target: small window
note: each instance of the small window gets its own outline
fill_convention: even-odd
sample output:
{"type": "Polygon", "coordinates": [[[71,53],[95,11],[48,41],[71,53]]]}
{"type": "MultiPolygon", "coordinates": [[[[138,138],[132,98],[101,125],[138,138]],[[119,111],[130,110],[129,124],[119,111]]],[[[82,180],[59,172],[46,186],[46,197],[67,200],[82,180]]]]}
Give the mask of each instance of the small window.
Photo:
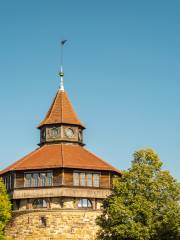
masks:
{"type": "Polygon", "coordinates": [[[79,186],[79,173],[75,172],[73,174],[73,185],[75,186],[79,186]]]}
{"type": "Polygon", "coordinates": [[[40,173],[41,185],[42,186],[46,186],[46,173],[40,173]]]}
{"type": "Polygon", "coordinates": [[[45,216],[41,216],[40,219],[40,224],[42,227],[46,227],[47,225],[47,220],[45,216]]]}
{"type": "Polygon", "coordinates": [[[100,186],[99,179],[99,174],[93,174],[93,186],[95,187],[99,187],[100,186]]]}
{"type": "Polygon", "coordinates": [[[87,175],[87,186],[92,187],[92,175],[93,174],[89,173],[87,175]]]}
{"type": "Polygon", "coordinates": [[[31,187],[32,185],[32,174],[27,173],[26,175],[25,173],[25,186],[27,187],[31,187]]]}
{"type": "Polygon", "coordinates": [[[51,129],[51,137],[55,137],[54,138],[59,134],[59,129],[55,127],[51,129]]]}
{"type": "Polygon", "coordinates": [[[39,174],[38,173],[34,173],[33,176],[34,185],[33,183],[34,187],[38,187],[39,183],[39,174]]]}
{"type": "Polygon", "coordinates": [[[92,204],[90,200],[88,199],[80,199],[78,203],[78,208],[92,208],[92,204]]]}
{"type": "Polygon", "coordinates": [[[46,138],[46,129],[43,129],[41,132],[41,138],[44,139],[46,138]]]}
{"type": "Polygon", "coordinates": [[[53,176],[52,172],[48,172],[47,175],[47,186],[52,186],[53,184],[53,176]]]}
{"type": "Polygon", "coordinates": [[[85,186],[86,184],[85,173],[80,173],[80,186],[85,186]]]}
{"type": "Polygon", "coordinates": [[[43,199],[36,199],[35,201],[34,199],[33,206],[34,209],[39,208],[47,208],[47,201],[43,199]]]}

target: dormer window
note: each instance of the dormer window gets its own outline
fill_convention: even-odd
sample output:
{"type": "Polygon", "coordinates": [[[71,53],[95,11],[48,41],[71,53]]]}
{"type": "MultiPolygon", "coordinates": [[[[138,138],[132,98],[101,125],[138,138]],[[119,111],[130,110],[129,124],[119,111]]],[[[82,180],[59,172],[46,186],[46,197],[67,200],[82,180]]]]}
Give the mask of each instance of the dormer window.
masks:
{"type": "Polygon", "coordinates": [[[98,173],[81,172],[80,172],[74,172],[73,175],[73,184],[74,186],[93,187],[100,187],[100,174],[98,173]]]}

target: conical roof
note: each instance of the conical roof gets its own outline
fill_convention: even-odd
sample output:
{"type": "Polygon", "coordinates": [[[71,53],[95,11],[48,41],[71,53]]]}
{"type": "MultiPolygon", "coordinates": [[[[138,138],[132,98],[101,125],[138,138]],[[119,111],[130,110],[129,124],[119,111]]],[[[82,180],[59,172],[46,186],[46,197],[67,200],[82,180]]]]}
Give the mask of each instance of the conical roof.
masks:
{"type": "Polygon", "coordinates": [[[64,123],[65,124],[69,124],[78,125],[84,128],[85,128],[83,124],[81,123],[76,114],[66,92],[59,89],[50,108],[46,116],[42,122],[38,125],[38,128],[40,128],[45,125],[56,124],[60,124],[64,123]]]}

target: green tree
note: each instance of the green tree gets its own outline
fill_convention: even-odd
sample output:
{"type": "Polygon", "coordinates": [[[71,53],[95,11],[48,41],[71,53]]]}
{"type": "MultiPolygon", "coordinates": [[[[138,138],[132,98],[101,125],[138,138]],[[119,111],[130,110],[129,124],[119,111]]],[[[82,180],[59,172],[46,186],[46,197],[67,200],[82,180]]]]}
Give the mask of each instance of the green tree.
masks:
{"type": "Polygon", "coordinates": [[[0,177],[0,239],[4,239],[3,232],[4,228],[8,221],[11,217],[11,204],[4,185],[3,181],[0,177]]]}
{"type": "Polygon", "coordinates": [[[131,167],[129,170],[122,173],[122,177],[115,177],[113,183],[113,188],[112,193],[103,203],[103,214],[96,220],[100,228],[98,239],[105,240],[164,240],[179,240],[180,238],[180,193],[180,184],[172,177],[168,171],[164,171],[161,169],[162,163],[156,153],[150,149],[135,151],[131,167]]]}

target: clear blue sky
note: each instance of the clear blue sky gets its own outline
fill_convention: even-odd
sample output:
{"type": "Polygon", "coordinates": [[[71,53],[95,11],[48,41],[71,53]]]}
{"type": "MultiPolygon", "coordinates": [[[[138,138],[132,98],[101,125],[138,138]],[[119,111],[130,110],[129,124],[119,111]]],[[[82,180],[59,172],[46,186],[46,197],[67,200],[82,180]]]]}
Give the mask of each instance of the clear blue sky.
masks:
{"type": "Polygon", "coordinates": [[[87,126],[85,141],[89,150],[95,153],[120,169],[127,169],[130,165],[134,151],[141,148],[151,147],[157,151],[164,163],[164,168],[170,170],[174,177],[180,179],[180,122],[180,1],[153,0],[149,1],[95,0],[56,0],[6,1],[0,0],[0,108],[1,112],[0,125],[1,136],[0,145],[0,169],[1,169],[33,150],[39,141],[39,132],[35,128],[42,119],[47,111],[59,85],[58,73],[60,61],[60,39],[64,38],[68,40],[65,51],[65,88],[80,118],[87,126]]]}

